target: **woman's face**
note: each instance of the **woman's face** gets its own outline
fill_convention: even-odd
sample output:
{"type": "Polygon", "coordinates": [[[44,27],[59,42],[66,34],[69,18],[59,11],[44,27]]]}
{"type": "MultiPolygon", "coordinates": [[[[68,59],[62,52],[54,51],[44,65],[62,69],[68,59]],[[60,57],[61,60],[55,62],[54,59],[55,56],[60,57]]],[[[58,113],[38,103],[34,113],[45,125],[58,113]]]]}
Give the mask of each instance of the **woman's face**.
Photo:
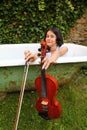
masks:
{"type": "Polygon", "coordinates": [[[49,30],[46,35],[46,39],[45,40],[48,46],[53,47],[53,46],[57,46],[56,40],[56,36],[53,32],[49,30]]]}

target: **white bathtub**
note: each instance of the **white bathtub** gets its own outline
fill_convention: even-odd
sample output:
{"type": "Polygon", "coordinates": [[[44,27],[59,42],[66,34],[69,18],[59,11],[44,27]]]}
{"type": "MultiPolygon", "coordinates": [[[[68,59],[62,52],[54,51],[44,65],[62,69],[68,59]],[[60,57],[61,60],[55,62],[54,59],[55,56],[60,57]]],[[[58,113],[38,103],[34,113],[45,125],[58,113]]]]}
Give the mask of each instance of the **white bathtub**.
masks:
{"type": "MultiPolygon", "coordinates": [[[[39,43],[37,44],[38,43],[29,44],[25,43],[27,44],[6,44],[2,45],[1,43],[0,48],[0,67],[7,66],[18,66],[23,65],[25,64],[24,55],[24,51],[28,49],[32,51],[33,52],[38,52],[38,48],[40,48],[40,44],[39,43]]],[[[64,44],[68,47],[68,51],[67,54],[66,54],[63,56],[59,58],[58,57],[57,63],[71,63],[75,62],[73,63],[78,62],[87,62],[87,46],[84,46],[71,43],[66,43],[64,44]]],[[[38,58],[35,62],[31,63],[32,65],[39,64],[38,60],[39,60],[38,58]]]]}
{"type": "MultiPolygon", "coordinates": [[[[0,45],[0,92],[6,92],[19,91],[20,89],[21,84],[22,80],[22,76],[24,72],[24,67],[25,63],[24,56],[24,51],[28,49],[29,49],[33,52],[38,52],[38,48],[40,48],[40,44],[10,44],[6,45],[6,44],[4,45],[0,45]]],[[[85,46],[78,45],[71,43],[66,43],[66,45],[68,48],[68,53],[61,57],[57,59],[58,66],[57,64],[51,65],[47,71],[48,74],[53,76],[58,82],[60,86],[64,84],[65,84],[71,80],[73,75],[76,74],[76,73],[81,67],[82,66],[87,62],[87,47],[85,46]]],[[[35,80],[41,72],[41,67],[38,62],[41,59],[39,58],[33,63],[31,63],[31,65],[29,68],[29,72],[27,77],[26,88],[30,90],[35,89],[35,80]]]]}

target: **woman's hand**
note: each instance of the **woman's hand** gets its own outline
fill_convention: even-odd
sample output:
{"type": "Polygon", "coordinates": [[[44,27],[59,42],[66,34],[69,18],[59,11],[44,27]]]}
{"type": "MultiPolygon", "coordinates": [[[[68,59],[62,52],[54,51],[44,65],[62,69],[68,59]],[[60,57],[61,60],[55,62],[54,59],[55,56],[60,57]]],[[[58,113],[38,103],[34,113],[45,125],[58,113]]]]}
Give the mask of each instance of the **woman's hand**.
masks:
{"type": "Polygon", "coordinates": [[[35,53],[34,55],[31,51],[27,50],[24,52],[25,58],[25,60],[28,61],[32,62],[35,61],[36,57],[37,58],[35,53]]]}
{"type": "Polygon", "coordinates": [[[59,56],[58,50],[54,51],[53,54],[52,52],[50,57],[48,57],[46,56],[42,61],[43,64],[42,69],[46,69],[51,65],[49,64],[56,63],[56,61],[59,56]]]}
{"type": "Polygon", "coordinates": [[[52,63],[56,63],[54,59],[51,57],[46,57],[42,60],[43,66],[42,64],[42,69],[47,69],[50,65],[52,63]]]}
{"type": "Polygon", "coordinates": [[[51,57],[45,57],[42,61],[43,64],[42,69],[47,69],[50,65],[52,63],[56,63],[56,60],[63,55],[68,51],[68,48],[67,47],[63,47],[59,50],[55,50],[54,52],[51,52],[51,57]]]}

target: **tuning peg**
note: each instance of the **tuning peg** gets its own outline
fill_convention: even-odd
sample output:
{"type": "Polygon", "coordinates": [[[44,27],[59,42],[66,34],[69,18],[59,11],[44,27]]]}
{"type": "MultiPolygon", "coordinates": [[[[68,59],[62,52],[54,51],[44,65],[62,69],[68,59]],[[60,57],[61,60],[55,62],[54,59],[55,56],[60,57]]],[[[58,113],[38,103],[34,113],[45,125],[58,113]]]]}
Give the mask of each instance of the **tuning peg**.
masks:
{"type": "Polygon", "coordinates": [[[41,48],[38,48],[38,51],[41,51],[41,48]]]}
{"type": "Polygon", "coordinates": [[[41,54],[39,53],[36,55],[41,56],[41,54]]]}
{"type": "Polygon", "coordinates": [[[50,52],[51,47],[49,46],[47,46],[47,51],[50,52]]]}

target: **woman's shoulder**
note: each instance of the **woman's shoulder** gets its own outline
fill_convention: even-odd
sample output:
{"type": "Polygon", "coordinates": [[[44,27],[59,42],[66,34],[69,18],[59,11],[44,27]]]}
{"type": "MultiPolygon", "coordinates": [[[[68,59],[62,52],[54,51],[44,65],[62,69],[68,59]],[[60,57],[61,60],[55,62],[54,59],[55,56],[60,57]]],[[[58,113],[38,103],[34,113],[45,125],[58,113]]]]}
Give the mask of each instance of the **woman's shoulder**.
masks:
{"type": "Polygon", "coordinates": [[[65,47],[67,47],[67,45],[68,44],[64,43],[59,47],[58,45],[58,49],[65,47]]]}

